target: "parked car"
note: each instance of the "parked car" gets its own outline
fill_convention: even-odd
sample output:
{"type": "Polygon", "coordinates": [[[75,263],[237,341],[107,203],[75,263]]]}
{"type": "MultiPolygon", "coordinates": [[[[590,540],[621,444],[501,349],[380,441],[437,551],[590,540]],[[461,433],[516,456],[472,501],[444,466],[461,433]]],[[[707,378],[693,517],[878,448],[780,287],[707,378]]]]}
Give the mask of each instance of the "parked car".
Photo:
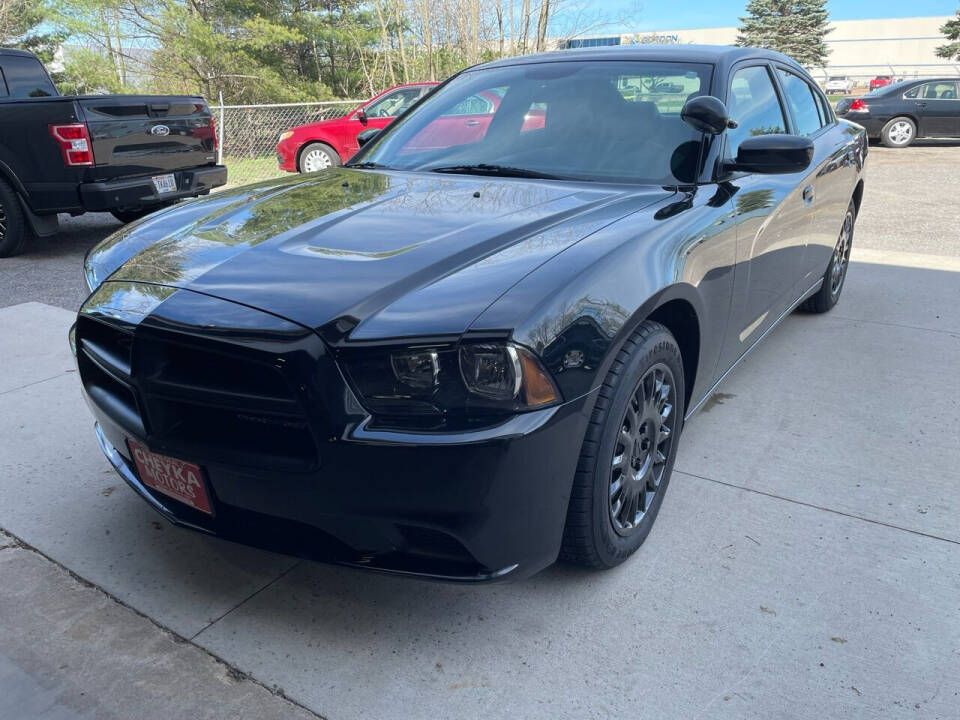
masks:
{"type": "Polygon", "coordinates": [[[501,60],[464,70],[372,139],[344,167],[232,190],[157,214],[97,245],[85,261],[90,294],[71,333],[80,376],[103,452],[126,482],[168,521],[210,534],[332,562],[407,575],[471,582],[525,577],[562,558],[600,569],[621,563],[643,543],[664,500],[685,422],[709,398],[725,375],[794,308],[826,313],[841,297],[862,190],[867,139],[862,127],[835,119],[823,94],[799,63],[769,50],[676,45],[584,49],[501,60]],[[486,92],[502,97],[481,138],[453,134],[448,145],[418,141],[446,123],[451,110],[486,92]],[[629,98],[621,90],[655,80],[683,82],[691,91],[682,108],[629,98]],[[543,118],[537,128],[528,125],[533,109],[543,118]]]}
{"type": "Polygon", "coordinates": [[[880,88],[861,97],[839,100],[836,107],[837,116],[856,122],[866,128],[869,137],[881,140],[886,147],[897,148],[908,147],[916,138],[943,138],[960,137],[960,82],[952,78],[903,81],[880,88]]]}
{"type": "Polygon", "coordinates": [[[879,75],[870,80],[869,85],[869,90],[874,90],[889,85],[894,81],[892,76],[888,75],[879,75]]]}
{"type": "Polygon", "coordinates": [[[0,220],[0,258],[16,254],[31,234],[42,238],[58,231],[58,213],[77,215],[92,211],[109,211],[124,223],[183,198],[206,194],[226,182],[227,168],[216,164],[216,139],[210,110],[202,97],[127,95],[60,96],[41,62],[30,52],[0,48],[0,220]]]}
{"type": "Polygon", "coordinates": [[[311,172],[340,165],[350,159],[358,149],[357,136],[368,129],[382,129],[438,83],[424,82],[393,87],[375,96],[345,116],[294,127],[281,133],[276,150],[277,159],[280,169],[290,172],[311,172]]]}
{"type": "Polygon", "coordinates": [[[826,92],[832,94],[849,94],[853,88],[853,80],[845,76],[830,76],[827,81],[824,87],[826,92]]]}

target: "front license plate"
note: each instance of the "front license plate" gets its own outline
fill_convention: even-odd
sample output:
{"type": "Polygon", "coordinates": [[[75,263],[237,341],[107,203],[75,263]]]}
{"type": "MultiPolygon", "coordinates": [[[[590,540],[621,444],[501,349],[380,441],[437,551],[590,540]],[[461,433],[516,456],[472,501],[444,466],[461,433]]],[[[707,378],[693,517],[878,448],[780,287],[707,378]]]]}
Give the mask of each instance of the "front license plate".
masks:
{"type": "Polygon", "coordinates": [[[164,174],[166,175],[155,176],[151,178],[158,194],[163,194],[177,191],[176,182],[174,174],[164,174]]]}
{"type": "Polygon", "coordinates": [[[204,483],[202,470],[198,465],[153,452],[133,440],[127,439],[128,448],[136,464],[141,482],[153,489],[200,511],[212,515],[212,511],[208,495],[204,483]]]}

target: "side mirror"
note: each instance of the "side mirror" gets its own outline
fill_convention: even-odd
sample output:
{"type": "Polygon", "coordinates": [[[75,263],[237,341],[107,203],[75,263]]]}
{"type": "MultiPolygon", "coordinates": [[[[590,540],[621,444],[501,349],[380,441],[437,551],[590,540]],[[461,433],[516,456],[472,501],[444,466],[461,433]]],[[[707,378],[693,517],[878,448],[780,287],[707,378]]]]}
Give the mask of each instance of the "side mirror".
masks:
{"type": "Polygon", "coordinates": [[[380,130],[375,128],[370,128],[358,134],[357,137],[358,146],[362,147],[375,138],[380,132],[380,130]]]}
{"type": "Polygon", "coordinates": [[[356,112],[355,116],[361,123],[366,124],[368,119],[366,114],[363,108],[359,108],[356,112]]]}
{"type": "Polygon", "coordinates": [[[809,138],[784,134],[768,134],[747,138],[739,146],[735,163],[726,162],[723,169],[764,174],[784,174],[798,172],[806,169],[813,160],[814,144],[809,138]]]}
{"type": "Polygon", "coordinates": [[[729,127],[737,127],[730,120],[724,103],[716,97],[703,95],[686,100],[680,114],[681,119],[697,131],[713,135],[719,135],[729,127]]]}

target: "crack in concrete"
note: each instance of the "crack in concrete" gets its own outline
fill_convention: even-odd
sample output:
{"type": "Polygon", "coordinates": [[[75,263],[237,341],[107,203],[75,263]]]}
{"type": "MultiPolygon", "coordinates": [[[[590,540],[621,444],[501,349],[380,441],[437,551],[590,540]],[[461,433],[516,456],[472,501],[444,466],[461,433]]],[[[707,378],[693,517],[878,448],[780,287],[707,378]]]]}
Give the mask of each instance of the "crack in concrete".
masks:
{"type": "Polygon", "coordinates": [[[707,481],[731,488],[737,489],[822,511],[912,534],[960,546],[960,541],[904,527],[835,509],[810,503],[761,490],[747,487],[676,469],[673,472],[697,479],[707,481]]]}
{"type": "MultiPolygon", "coordinates": [[[[187,638],[113,595],[94,583],[91,582],[5,528],[0,528],[0,533],[5,534],[15,543],[2,549],[16,549],[34,553],[53,564],[65,572],[75,581],[100,593],[115,603],[129,610],[138,616],[144,618],[161,631],[170,635],[178,642],[189,644],[225,667],[234,677],[243,678],[312,715],[319,720],[330,720],[312,709],[285,694],[281,689],[271,686],[238,668],[212,651],[196,643],[192,642],[193,638],[187,638]]],[[[257,594],[284,576],[301,563],[299,561],[240,603],[238,607],[257,594]]],[[[225,613],[210,624],[210,626],[237,608],[235,607],[225,613]]],[[[200,631],[206,630],[209,625],[200,631]]]]}

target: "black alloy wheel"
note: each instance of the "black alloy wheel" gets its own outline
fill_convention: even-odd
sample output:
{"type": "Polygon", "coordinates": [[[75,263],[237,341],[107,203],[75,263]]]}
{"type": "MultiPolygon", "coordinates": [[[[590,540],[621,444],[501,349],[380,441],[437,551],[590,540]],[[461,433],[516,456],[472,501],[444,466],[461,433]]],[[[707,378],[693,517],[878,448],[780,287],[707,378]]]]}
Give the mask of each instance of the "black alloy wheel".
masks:
{"type": "Polygon", "coordinates": [[[831,256],[830,262],[824,274],[820,289],[800,306],[803,310],[815,313],[821,313],[829,311],[838,301],[842,291],[849,266],[849,262],[853,239],[856,217],[856,204],[851,201],[846,212],[838,239],[831,256]]]}
{"type": "Polygon", "coordinates": [[[25,242],[27,234],[26,220],[17,193],[7,181],[0,177],[0,257],[8,257],[18,254],[21,250],[25,242]]]}
{"type": "Polygon", "coordinates": [[[610,486],[610,516],[616,533],[625,536],[635,532],[655,499],[662,480],[673,441],[673,412],[676,402],[676,393],[674,377],[669,367],[661,362],[649,369],[637,385],[627,405],[620,427],[620,431],[612,463],[610,486]]]}
{"type": "Polygon", "coordinates": [[[560,554],[561,559],[598,569],[614,567],[634,553],[648,536],[664,498],[676,456],[684,414],[685,382],[681,353],[675,338],[665,326],[647,319],[635,329],[619,349],[599,390],[584,440],[571,492],[560,554]]]}

